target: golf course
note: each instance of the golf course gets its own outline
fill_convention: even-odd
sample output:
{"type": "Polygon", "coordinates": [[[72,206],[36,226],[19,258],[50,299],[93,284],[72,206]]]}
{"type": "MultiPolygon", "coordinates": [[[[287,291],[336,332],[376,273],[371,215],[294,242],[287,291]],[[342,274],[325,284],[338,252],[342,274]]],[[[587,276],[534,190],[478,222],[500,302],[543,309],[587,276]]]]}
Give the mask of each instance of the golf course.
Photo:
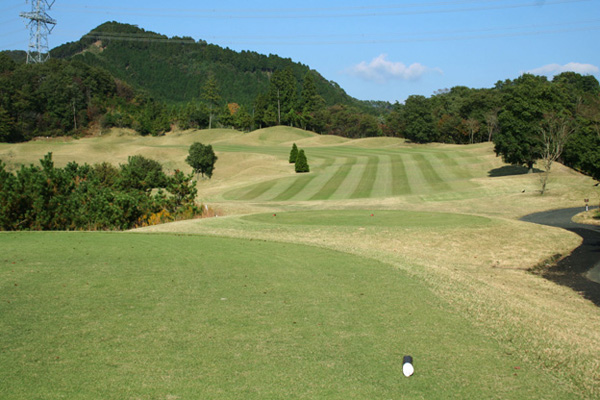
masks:
{"type": "Polygon", "coordinates": [[[489,143],[468,145],[414,144],[398,138],[349,139],[280,126],[244,133],[229,129],[179,131],[158,137],[141,136],[116,128],[103,135],[78,139],[44,138],[20,144],[0,143],[0,157],[9,172],[36,163],[50,151],[57,167],[71,162],[124,164],[134,154],[160,161],[166,171],[191,171],[185,160],[192,143],[211,144],[218,157],[212,179],[199,178],[197,200],[212,216],[116,232],[0,232],[0,398],[7,399],[592,399],[600,397],[600,309],[575,291],[543,278],[544,269],[579,246],[582,238],[567,230],[520,221],[520,217],[542,211],[585,206],[584,198],[598,205],[600,192],[593,179],[554,163],[545,195],[540,195],[540,174],[503,163],[489,143]],[[288,159],[293,143],[305,152],[311,172],[297,174],[288,159]],[[413,357],[415,374],[406,378],[401,371],[405,354],[413,357]]]}

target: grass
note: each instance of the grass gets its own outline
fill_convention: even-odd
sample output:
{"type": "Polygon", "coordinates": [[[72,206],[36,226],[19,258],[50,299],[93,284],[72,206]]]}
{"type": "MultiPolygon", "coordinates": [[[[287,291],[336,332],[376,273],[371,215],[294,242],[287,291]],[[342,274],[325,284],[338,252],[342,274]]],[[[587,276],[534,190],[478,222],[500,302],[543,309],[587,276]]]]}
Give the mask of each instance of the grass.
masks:
{"type": "Polygon", "coordinates": [[[198,236],[87,233],[23,233],[2,235],[0,245],[1,319],[0,386],[3,399],[61,398],[78,399],[104,398],[161,399],[193,398],[248,399],[287,398],[375,399],[380,398],[528,398],[539,396],[548,399],[578,398],[563,387],[545,384],[557,378],[506,352],[495,341],[485,337],[473,324],[438,299],[422,282],[396,269],[373,260],[319,248],[291,244],[198,236]],[[408,380],[401,375],[401,361],[404,354],[413,354],[417,373],[408,380]]]}
{"type": "Polygon", "coordinates": [[[446,227],[455,227],[459,226],[462,228],[482,226],[490,224],[491,220],[483,217],[455,214],[424,212],[386,211],[377,211],[372,213],[362,210],[350,210],[318,211],[304,211],[290,212],[275,214],[254,214],[242,217],[241,220],[280,225],[281,224],[299,226],[307,225],[312,226],[323,226],[330,227],[334,226],[357,227],[390,227],[399,228],[442,229],[446,227]]]}
{"type": "Polygon", "coordinates": [[[597,398],[600,394],[600,310],[567,288],[557,286],[527,271],[555,254],[566,254],[580,243],[577,236],[562,230],[517,222],[523,214],[554,208],[583,206],[583,198],[599,198],[592,180],[558,164],[553,169],[547,194],[540,197],[538,176],[505,165],[493,153],[491,144],[415,146],[393,138],[351,140],[279,127],[246,134],[228,130],[182,132],[157,138],[142,138],[117,131],[100,138],[40,141],[16,145],[0,144],[0,157],[13,171],[21,164],[35,163],[50,150],[59,166],[69,161],[122,163],[135,153],[159,159],[169,168],[190,169],[183,161],[192,142],[212,143],[219,157],[213,179],[198,182],[199,198],[218,211],[219,218],[186,221],[141,229],[154,235],[81,233],[3,234],[0,238],[1,313],[0,392],[16,398],[488,398],[597,398]],[[296,175],[287,160],[292,142],[307,151],[311,173],[296,175]],[[413,354],[418,372],[410,379],[401,378],[397,363],[404,352],[413,354]],[[93,292],[82,285],[93,277],[98,285],[93,292]],[[334,321],[331,326],[315,324],[317,319],[334,321]],[[452,361],[463,374],[451,372],[452,361]],[[247,287],[258,289],[251,297],[247,287]]]}

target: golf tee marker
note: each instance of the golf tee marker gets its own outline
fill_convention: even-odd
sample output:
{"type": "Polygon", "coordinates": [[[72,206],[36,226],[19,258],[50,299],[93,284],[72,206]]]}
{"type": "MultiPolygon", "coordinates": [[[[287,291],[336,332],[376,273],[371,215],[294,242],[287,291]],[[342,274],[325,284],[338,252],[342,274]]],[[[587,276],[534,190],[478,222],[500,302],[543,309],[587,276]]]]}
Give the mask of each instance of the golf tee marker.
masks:
{"type": "Polygon", "coordinates": [[[407,377],[411,376],[414,373],[413,360],[411,356],[408,355],[403,357],[403,365],[402,370],[404,375],[407,377]]]}

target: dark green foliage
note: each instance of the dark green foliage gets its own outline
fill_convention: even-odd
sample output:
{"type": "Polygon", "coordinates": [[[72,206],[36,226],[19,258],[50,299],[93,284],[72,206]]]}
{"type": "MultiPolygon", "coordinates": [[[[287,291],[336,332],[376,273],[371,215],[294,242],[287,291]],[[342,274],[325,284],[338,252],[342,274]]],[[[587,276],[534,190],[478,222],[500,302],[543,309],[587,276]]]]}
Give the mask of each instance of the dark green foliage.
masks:
{"type": "Polygon", "coordinates": [[[405,122],[405,131],[404,136],[408,139],[416,143],[425,143],[437,141],[438,135],[434,125],[431,104],[432,103],[423,96],[412,95],[406,101],[403,110],[403,115],[405,122]]]}
{"type": "Polygon", "coordinates": [[[322,134],[326,134],[342,136],[351,138],[372,137],[380,136],[382,131],[377,118],[371,115],[359,112],[357,109],[341,105],[336,105],[311,114],[310,118],[307,122],[311,129],[322,134]]]}
{"type": "Polygon", "coordinates": [[[524,165],[531,169],[533,165],[542,155],[542,137],[540,129],[545,119],[551,114],[574,122],[574,133],[566,144],[561,161],[565,164],[595,177],[600,176],[599,154],[600,149],[600,83],[592,76],[584,76],[571,72],[559,74],[551,81],[544,77],[526,74],[514,80],[499,81],[492,89],[472,89],[461,86],[437,91],[433,97],[410,96],[404,104],[396,103],[387,117],[383,131],[385,135],[404,137],[419,144],[436,141],[448,143],[474,143],[493,140],[496,153],[508,163],[524,165]]]}
{"type": "MultiPolygon", "coordinates": [[[[117,77],[149,92],[154,96],[168,103],[185,103],[197,99],[211,74],[219,84],[221,97],[227,102],[234,101],[249,108],[258,94],[267,92],[269,87],[269,76],[275,72],[287,69],[291,71],[296,81],[301,81],[309,70],[307,66],[294,62],[288,58],[282,58],[276,55],[263,55],[249,51],[237,52],[201,41],[196,42],[191,38],[171,38],[130,25],[113,22],[107,22],[97,27],[78,41],[61,45],[50,52],[52,58],[80,58],[86,63],[107,69],[117,77]],[[153,54],[150,60],[147,54],[153,54]]],[[[362,107],[362,103],[350,97],[336,84],[315,73],[315,86],[328,105],[339,103],[351,104],[362,107]]]]}
{"type": "Polygon", "coordinates": [[[298,83],[290,66],[284,69],[275,71],[270,80],[268,95],[268,102],[267,107],[277,111],[277,124],[280,125],[283,123],[289,123],[289,114],[296,104],[297,100],[297,91],[298,83]]]}
{"type": "Polygon", "coordinates": [[[380,103],[357,101],[349,96],[337,85],[306,66],[275,55],[264,56],[253,52],[236,52],[189,38],[169,38],[131,25],[109,22],[101,25],[77,42],[65,44],[52,50],[49,65],[55,65],[49,74],[47,66],[16,65],[6,53],[0,59],[0,70],[9,71],[6,77],[0,72],[0,85],[6,93],[2,79],[6,78],[10,98],[0,104],[11,118],[0,121],[0,140],[11,141],[28,140],[36,136],[75,135],[99,120],[101,128],[131,128],[143,135],[159,135],[168,130],[173,122],[183,129],[219,126],[246,130],[283,124],[330,134],[334,133],[352,137],[362,137],[374,135],[367,130],[374,124],[341,126],[335,124],[349,118],[330,117],[325,108],[339,104],[357,113],[371,116],[358,118],[367,121],[374,120],[387,110],[380,103]],[[226,103],[238,103],[243,110],[237,117],[220,112],[226,103]],[[101,85],[81,76],[83,65],[95,76],[102,73],[101,85]],[[353,127],[352,132],[345,134],[349,126],[353,127]],[[100,91],[108,82],[111,87],[100,91]],[[162,102],[168,104],[171,110],[167,110],[162,102]],[[45,82],[40,89],[37,82],[45,82]]]}
{"type": "Polygon", "coordinates": [[[29,140],[37,136],[53,136],[74,135],[84,132],[92,123],[99,121],[103,128],[118,127],[135,128],[139,133],[156,135],[168,130],[170,126],[165,107],[147,96],[136,94],[132,88],[123,82],[116,80],[106,71],[78,61],[68,61],[52,59],[43,64],[15,64],[5,54],[0,54],[0,134],[0,141],[13,142],[29,140]]]}
{"type": "Polygon", "coordinates": [[[213,117],[221,101],[221,97],[219,93],[218,85],[214,74],[210,74],[208,79],[205,84],[203,88],[202,97],[206,102],[208,106],[209,112],[209,129],[213,128],[212,127],[213,117]]]}
{"type": "Polygon", "coordinates": [[[298,173],[302,173],[309,172],[309,166],[307,160],[307,158],[303,149],[300,149],[295,163],[295,172],[298,173]]]}
{"type": "Polygon", "coordinates": [[[302,86],[299,105],[300,110],[305,114],[317,111],[325,106],[325,101],[322,96],[318,92],[315,83],[315,79],[313,73],[310,71],[305,74],[302,86]]]}
{"type": "Polygon", "coordinates": [[[555,106],[556,100],[553,95],[550,83],[543,77],[526,74],[506,86],[503,92],[504,107],[498,118],[500,129],[494,140],[496,154],[500,155],[506,163],[518,165],[525,165],[531,170],[535,161],[541,157],[543,145],[539,128],[546,112],[552,111],[555,106]]]}
{"type": "Polygon", "coordinates": [[[189,151],[189,154],[186,161],[193,169],[196,174],[200,173],[204,176],[208,176],[209,180],[212,176],[215,164],[218,158],[215,154],[211,145],[205,145],[199,142],[191,144],[189,151]]]}
{"type": "Polygon", "coordinates": [[[176,108],[174,112],[173,120],[177,121],[179,128],[184,130],[189,129],[203,129],[209,127],[210,117],[210,112],[207,106],[203,103],[193,103],[191,102],[176,108]]]}
{"type": "Polygon", "coordinates": [[[163,171],[162,166],[158,161],[146,158],[140,155],[128,157],[128,164],[121,165],[119,179],[117,183],[120,188],[124,190],[132,189],[141,191],[148,192],[155,188],[163,188],[167,186],[167,178],[163,171]]]}
{"type": "Polygon", "coordinates": [[[296,144],[294,142],[289,156],[289,163],[296,163],[296,162],[298,155],[298,148],[296,144]]]}
{"type": "Polygon", "coordinates": [[[196,193],[195,183],[191,181],[191,176],[187,176],[178,171],[171,177],[167,177],[158,163],[139,156],[131,157],[128,164],[118,169],[107,164],[101,164],[93,167],[86,164],[82,165],[72,162],[61,168],[55,168],[50,152],[40,162],[41,167],[33,166],[23,167],[14,175],[5,170],[4,164],[0,161],[0,230],[64,230],[87,229],[126,229],[150,223],[156,213],[166,214],[171,221],[182,215],[190,217],[201,212],[194,202],[196,193]],[[169,195],[160,190],[154,196],[150,189],[155,189],[166,185],[169,195]],[[136,168],[150,167],[148,173],[132,173],[136,168]]]}
{"type": "MultiPolygon", "coordinates": [[[[593,90],[592,85],[580,83],[573,74],[569,73],[560,75],[550,82],[544,77],[535,76],[526,74],[511,82],[506,82],[503,86],[503,102],[504,106],[498,117],[499,131],[494,138],[496,154],[501,155],[505,162],[520,165],[525,165],[531,170],[535,161],[541,158],[544,146],[541,131],[542,126],[549,115],[559,116],[563,119],[572,119],[578,115],[575,98],[583,99],[587,91],[593,90]]],[[[581,134],[585,117],[580,116],[578,124],[573,127],[581,134]]],[[[567,147],[571,148],[578,142],[574,142],[567,147]]],[[[588,82],[587,78],[581,82],[588,82]]]]}

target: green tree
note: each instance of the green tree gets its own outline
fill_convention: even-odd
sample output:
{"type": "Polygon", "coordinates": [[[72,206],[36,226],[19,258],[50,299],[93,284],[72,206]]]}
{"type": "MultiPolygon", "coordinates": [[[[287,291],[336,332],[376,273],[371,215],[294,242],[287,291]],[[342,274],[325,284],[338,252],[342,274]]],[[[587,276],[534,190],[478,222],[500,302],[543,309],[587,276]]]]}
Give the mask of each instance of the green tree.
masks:
{"type": "Polygon", "coordinates": [[[215,164],[218,158],[215,154],[211,145],[205,145],[199,142],[194,142],[189,149],[189,154],[185,161],[193,168],[195,174],[202,174],[202,176],[206,176],[210,179],[212,176],[215,164]]]}
{"type": "Polygon", "coordinates": [[[0,142],[9,142],[12,136],[13,138],[15,125],[9,113],[0,105],[0,142]]]}
{"type": "Polygon", "coordinates": [[[213,120],[216,112],[218,110],[221,99],[219,92],[218,84],[214,74],[210,74],[203,88],[203,92],[202,97],[207,102],[209,110],[209,129],[212,129],[213,120]]]}
{"type": "Polygon", "coordinates": [[[277,124],[281,125],[282,121],[282,117],[289,113],[296,103],[297,99],[297,81],[293,73],[292,69],[288,67],[282,70],[278,70],[274,72],[271,78],[269,92],[269,97],[270,105],[273,105],[277,113],[277,124]]]}
{"type": "Polygon", "coordinates": [[[318,93],[313,74],[311,71],[308,71],[304,77],[300,100],[301,110],[304,114],[314,112],[325,106],[325,100],[318,93]]]}
{"type": "Polygon", "coordinates": [[[432,142],[437,140],[437,134],[433,120],[431,106],[431,101],[423,96],[417,95],[413,95],[408,97],[402,110],[402,115],[405,125],[405,137],[410,140],[416,143],[425,143],[432,142]]]}
{"type": "Polygon", "coordinates": [[[298,149],[296,144],[294,142],[289,156],[289,163],[296,163],[296,162],[298,155],[298,149]]]}
{"type": "Polygon", "coordinates": [[[120,175],[118,183],[119,187],[126,190],[129,189],[139,190],[145,192],[149,192],[155,188],[163,188],[167,186],[168,182],[166,175],[164,173],[162,166],[158,161],[150,159],[140,155],[136,155],[128,157],[128,163],[121,166],[120,175]]]}
{"type": "Polygon", "coordinates": [[[169,182],[166,189],[172,194],[172,200],[174,208],[176,209],[184,205],[194,204],[197,193],[196,182],[192,180],[194,174],[187,175],[179,170],[175,170],[174,175],[169,178],[169,182]]]}
{"type": "Polygon", "coordinates": [[[298,173],[302,173],[309,172],[309,166],[307,160],[307,158],[303,149],[300,149],[295,163],[295,172],[298,173]]]}
{"type": "Polygon", "coordinates": [[[544,150],[544,145],[540,127],[544,119],[544,115],[553,112],[564,112],[564,106],[558,88],[550,84],[545,77],[524,74],[519,78],[505,85],[504,92],[504,110],[498,115],[499,130],[494,137],[495,151],[506,163],[517,165],[525,165],[532,173],[534,163],[541,158],[544,150]]]}

